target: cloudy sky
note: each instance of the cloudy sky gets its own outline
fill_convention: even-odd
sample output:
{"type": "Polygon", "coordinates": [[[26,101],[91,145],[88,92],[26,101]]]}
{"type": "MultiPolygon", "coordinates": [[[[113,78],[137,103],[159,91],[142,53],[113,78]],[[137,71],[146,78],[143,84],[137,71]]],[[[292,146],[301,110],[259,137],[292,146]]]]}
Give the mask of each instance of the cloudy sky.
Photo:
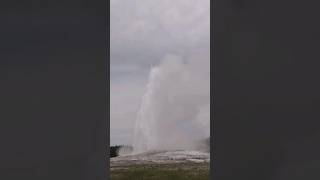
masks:
{"type": "Polygon", "coordinates": [[[133,132],[134,123],[137,117],[137,113],[141,104],[142,97],[145,91],[148,78],[151,68],[158,65],[167,54],[174,54],[187,59],[191,57],[194,59],[201,58],[203,62],[207,65],[209,64],[210,22],[210,0],[115,0],[111,0],[111,67],[111,100],[110,115],[111,145],[118,144],[131,144],[133,132]]]}

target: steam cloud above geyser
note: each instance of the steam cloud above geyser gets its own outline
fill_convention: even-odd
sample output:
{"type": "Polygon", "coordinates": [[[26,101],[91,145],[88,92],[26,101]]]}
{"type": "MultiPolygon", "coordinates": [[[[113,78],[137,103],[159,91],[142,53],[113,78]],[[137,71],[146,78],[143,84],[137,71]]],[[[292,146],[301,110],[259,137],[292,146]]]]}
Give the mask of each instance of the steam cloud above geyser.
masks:
{"type": "MultiPolygon", "coordinates": [[[[133,146],[135,151],[142,151],[166,149],[194,149],[196,140],[209,137],[210,112],[209,99],[210,85],[209,81],[210,63],[210,0],[110,0],[110,21],[111,25],[110,34],[110,55],[111,59],[110,64],[111,86],[110,101],[110,139],[112,145],[126,145],[133,146]]],[[[121,148],[120,154],[124,155],[131,152],[131,148],[121,148]]]]}
{"type": "Polygon", "coordinates": [[[158,66],[152,68],[150,74],[146,91],[142,99],[141,109],[140,109],[135,125],[133,147],[134,153],[156,150],[171,150],[180,149],[191,150],[195,148],[199,140],[209,137],[210,131],[210,71],[210,61],[207,55],[209,52],[195,53],[190,58],[184,58],[177,55],[167,55],[158,66]],[[205,56],[200,55],[205,53],[205,56]]]}

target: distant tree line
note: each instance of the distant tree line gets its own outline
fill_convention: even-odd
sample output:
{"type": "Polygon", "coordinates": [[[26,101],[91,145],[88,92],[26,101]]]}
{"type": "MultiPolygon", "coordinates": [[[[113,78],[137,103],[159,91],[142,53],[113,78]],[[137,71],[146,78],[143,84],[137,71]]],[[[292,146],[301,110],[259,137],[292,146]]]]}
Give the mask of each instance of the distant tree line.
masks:
{"type": "Polygon", "coordinates": [[[112,158],[113,157],[117,157],[118,155],[118,153],[119,149],[123,146],[117,145],[115,146],[111,146],[110,149],[110,157],[112,158]]]}
{"type": "Polygon", "coordinates": [[[133,148],[132,146],[128,145],[114,145],[116,146],[111,146],[110,149],[110,157],[115,157],[119,156],[119,151],[121,148],[121,153],[124,154],[132,152],[133,148]]]}

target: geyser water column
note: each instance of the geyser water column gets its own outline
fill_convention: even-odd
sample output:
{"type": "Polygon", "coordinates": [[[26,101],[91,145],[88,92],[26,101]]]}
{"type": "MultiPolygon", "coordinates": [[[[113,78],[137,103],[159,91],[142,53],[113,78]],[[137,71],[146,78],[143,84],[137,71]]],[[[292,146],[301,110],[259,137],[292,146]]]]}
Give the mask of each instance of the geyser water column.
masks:
{"type": "MultiPolygon", "coordinates": [[[[209,116],[204,115],[210,112],[203,112],[204,109],[208,111],[210,92],[208,78],[209,80],[207,68],[204,69],[197,65],[197,60],[187,60],[183,61],[181,57],[174,55],[167,55],[163,60],[160,65],[151,69],[146,91],[142,99],[141,107],[136,121],[134,133],[133,148],[134,153],[138,153],[155,150],[172,150],[181,149],[190,150],[195,148],[197,142],[202,139],[208,137],[209,116]],[[200,118],[205,116],[205,120],[200,118]]],[[[200,60],[199,63],[203,65],[210,64],[200,60]]]]}

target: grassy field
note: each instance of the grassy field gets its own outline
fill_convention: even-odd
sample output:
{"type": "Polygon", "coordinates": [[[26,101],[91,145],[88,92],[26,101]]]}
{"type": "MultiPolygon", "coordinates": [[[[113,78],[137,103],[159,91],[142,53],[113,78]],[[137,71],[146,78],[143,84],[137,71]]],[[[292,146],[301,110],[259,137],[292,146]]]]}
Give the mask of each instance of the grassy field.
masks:
{"type": "Polygon", "coordinates": [[[132,166],[124,168],[114,169],[111,170],[111,180],[209,180],[209,170],[205,164],[205,166],[189,165],[188,165],[187,169],[185,166],[177,165],[165,165],[149,166],[143,165],[145,166],[132,166]]]}

